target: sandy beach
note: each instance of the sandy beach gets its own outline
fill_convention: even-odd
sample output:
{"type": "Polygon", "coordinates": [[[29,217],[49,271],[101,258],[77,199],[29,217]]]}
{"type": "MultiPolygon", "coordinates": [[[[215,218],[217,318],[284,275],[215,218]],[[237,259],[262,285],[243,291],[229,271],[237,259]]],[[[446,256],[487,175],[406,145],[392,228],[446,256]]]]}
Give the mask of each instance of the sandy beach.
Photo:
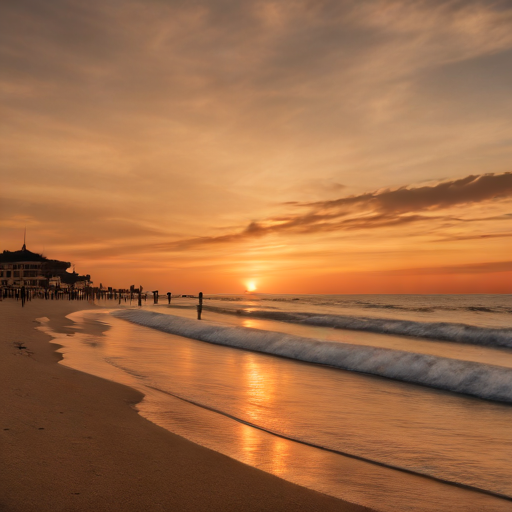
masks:
{"type": "Polygon", "coordinates": [[[2,512],[39,511],[158,511],[163,510],[190,511],[280,511],[359,511],[368,510],[290,483],[188,441],[142,418],[133,407],[143,397],[138,391],[57,364],[60,357],[47,335],[35,329],[38,325],[35,318],[48,317],[54,330],[65,332],[70,322],[64,317],[73,311],[92,307],[85,302],[32,300],[22,308],[20,302],[5,300],[0,303],[1,332],[0,341],[0,506],[2,512]]]}

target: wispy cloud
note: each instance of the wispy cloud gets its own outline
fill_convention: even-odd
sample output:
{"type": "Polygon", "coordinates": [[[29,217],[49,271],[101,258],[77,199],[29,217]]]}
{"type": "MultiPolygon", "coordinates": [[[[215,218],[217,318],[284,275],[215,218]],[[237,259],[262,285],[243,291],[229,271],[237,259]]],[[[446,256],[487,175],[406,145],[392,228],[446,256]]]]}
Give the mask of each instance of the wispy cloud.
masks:
{"type": "Polygon", "coordinates": [[[410,268],[406,269],[398,269],[383,271],[376,271],[370,273],[376,275],[401,276],[439,275],[470,274],[512,272],[512,261],[496,261],[494,262],[487,262],[468,264],[439,266],[435,267],[410,268]]]}
{"type": "MultiPolygon", "coordinates": [[[[512,172],[498,174],[487,174],[446,181],[432,185],[418,187],[408,186],[365,193],[360,195],[343,197],[335,200],[301,203],[292,202],[287,204],[300,210],[305,209],[306,213],[291,213],[255,221],[238,231],[218,236],[192,238],[159,245],[162,250],[179,250],[201,245],[224,244],[281,233],[304,234],[324,232],[359,230],[393,227],[425,221],[430,222],[444,220],[454,222],[463,222],[497,220],[498,217],[471,219],[459,219],[451,214],[435,215],[429,213],[496,200],[500,200],[512,197],[512,172]]],[[[506,220],[506,216],[500,216],[499,220],[506,220]]]]}
{"type": "Polygon", "coordinates": [[[473,235],[469,235],[455,236],[445,237],[435,241],[438,242],[455,242],[460,241],[481,240],[481,241],[490,239],[503,238],[512,238],[512,230],[511,232],[495,233],[482,233],[473,235]]]}
{"type": "Polygon", "coordinates": [[[324,209],[342,209],[347,206],[363,205],[368,208],[377,211],[390,214],[398,214],[430,210],[435,210],[498,198],[510,197],[512,193],[512,173],[508,172],[500,174],[487,174],[476,176],[472,175],[461,179],[446,181],[430,186],[415,187],[411,186],[405,186],[392,190],[385,190],[329,201],[309,203],[303,203],[303,206],[324,209]]]}

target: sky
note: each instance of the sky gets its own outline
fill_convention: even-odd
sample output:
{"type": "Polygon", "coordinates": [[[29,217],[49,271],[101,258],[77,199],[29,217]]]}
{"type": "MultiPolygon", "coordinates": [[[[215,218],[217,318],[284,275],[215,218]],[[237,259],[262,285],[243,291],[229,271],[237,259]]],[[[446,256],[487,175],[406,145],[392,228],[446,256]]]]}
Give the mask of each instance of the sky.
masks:
{"type": "Polygon", "coordinates": [[[264,293],[512,293],[512,5],[511,1],[319,0],[241,1],[109,0],[16,0],[0,4],[0,250],[20,250],[26,228],[28,250],[73,263],[78,273],[90,274],[95,285],[120,287],[139,286],[164,293],[241,293],[252,285],[264,293]]]}

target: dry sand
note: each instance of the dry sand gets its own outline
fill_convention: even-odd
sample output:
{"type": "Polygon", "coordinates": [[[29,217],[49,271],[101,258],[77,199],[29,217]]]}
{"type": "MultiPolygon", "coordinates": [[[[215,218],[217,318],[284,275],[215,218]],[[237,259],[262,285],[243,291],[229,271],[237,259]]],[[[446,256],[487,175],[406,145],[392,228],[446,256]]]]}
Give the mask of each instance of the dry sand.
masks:
{"type": "Polygon", "coordinates": [[[142,418],[131,406],[143,398],[140,393],[130,388],[58,365],[59,354],[55,353],[56,345],[49,343],[50,337],[34,328],[39,325],[34,319],[45,316],[52,319],[52,328],[65,329],[65,314],[91,306],[84,302],[34,300],[21,307],[21,303],[8,299],[0,302],[0,512],[117,511],[357,511],[369,510],[290,483],[188,441],[142,418]],[[26,349],[16,348],[15,342],[20,342],[26,349]]]}

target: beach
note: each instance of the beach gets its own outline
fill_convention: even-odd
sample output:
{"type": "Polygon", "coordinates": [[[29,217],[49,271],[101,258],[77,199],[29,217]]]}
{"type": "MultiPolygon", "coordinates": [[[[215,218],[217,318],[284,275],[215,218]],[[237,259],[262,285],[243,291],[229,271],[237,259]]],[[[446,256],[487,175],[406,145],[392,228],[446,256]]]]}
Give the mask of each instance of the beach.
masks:
{"type": "Polygon", "coordinates": [[[92,309],[92,305],[84,301],[54,301],[32,300],[21,307],[21,303],[9,299],[0,302],[1,330],[0,357],[0,408],[2,412],[0,428],[0,508],[1,512],[108,510],[118,511],[163,510],[196,511],[280,510],[293,511],[357,511],[370,510],[293,484],[186,440],[150,422],[138,414],[133,406],[142,399],[142,394],[134,389],[56,364],[61,356],[54,351],[59,347],[50,343],[51,337],[37,330],[37,318],[48,317],[53,331],[66,333],[67,314],[82,309],[92,309]]]}

